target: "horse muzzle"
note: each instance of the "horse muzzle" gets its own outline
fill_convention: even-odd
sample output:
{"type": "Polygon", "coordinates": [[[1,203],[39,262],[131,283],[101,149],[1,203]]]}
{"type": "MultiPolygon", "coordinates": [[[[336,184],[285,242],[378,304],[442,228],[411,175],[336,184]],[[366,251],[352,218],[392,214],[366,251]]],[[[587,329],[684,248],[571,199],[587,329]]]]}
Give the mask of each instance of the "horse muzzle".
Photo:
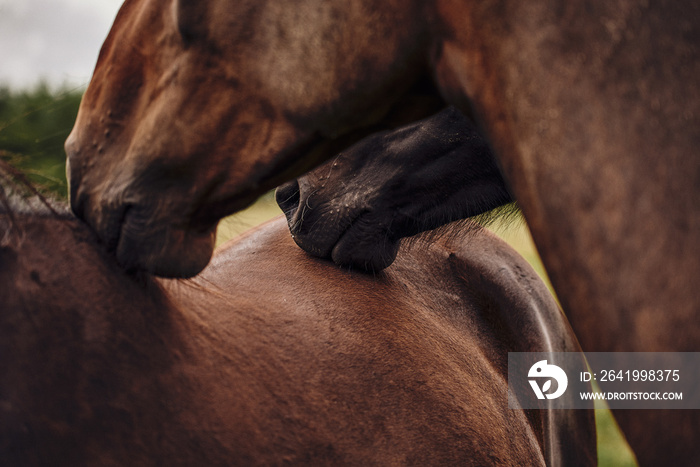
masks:
{"type": "Polygon", "coordinates": [[[197,227],[165,223],[152,223],[138,214],[138,207],[129,207],[126,211],[119,228],[119,234],[115,250],[118,263],[129,270],[143,270],[160,277],[179,278],[189,278],[195,276],[206,267],[214,251],[216,235],[216,223],[205,227],[197,227]]]}
{"type": "Polygon", "coordinates": [[[114,254],[119,265],[129,271],[144,271],[160,277],[177,278],[188,278],[197,275],[208,263],[213,253],[216,235],[217,222],[211,222],[206,225],[194,225],[182,217],[183,210],[174,205],[166,206],[157,204],[157,196],[151,196],[152,203],[121,201],[119,196],[107,196],[87,193],[84,187],[72,180],[71,185],[71,208],[76,216],[87,224],[97,235],[108,251],[114,254]]]}
{"type": "Polygon", "coordinates": [[[339,204],[327,199],[320,200],[321,196],[314,200],[314,196],[319,194],[314,185],[308,182],[308,175],[280,186],[276,191],[276,201],[285,214],[292,237],[298,246],[313,256],[332,260],[338,265],[370,272],[379,272],[393,263],[398,251],[399,239],[390,236],[391,216],[387,213],[380,213],[355,206],[342,207],[343,203],[339,204]]]}

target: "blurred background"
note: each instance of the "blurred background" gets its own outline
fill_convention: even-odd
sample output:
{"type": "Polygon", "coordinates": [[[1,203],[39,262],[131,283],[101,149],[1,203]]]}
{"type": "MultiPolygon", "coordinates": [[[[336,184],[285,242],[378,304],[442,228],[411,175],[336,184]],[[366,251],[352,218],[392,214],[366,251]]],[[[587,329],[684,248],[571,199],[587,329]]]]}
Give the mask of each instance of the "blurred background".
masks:
{"type": "MultiPolygon", "coordinates": [[[[100,49],[122,0],[0,0],[0,130],[0,157],[24,171],[41,190],[56,197],[65,199],[67,195],[63,144],[72,128],[82,95],[89,82],[100,49]]],[[[609,412],[601,405],[596,415],[599,435],[599,460],[601,466],[635,466],[635,461],[609,412]]],[[[281,213],[274,200],[274,194],[268,193],[251,207],[222,221],[219,226],[217,244],[221,244],[254,226],[281,213]]],[[[491,228],[525,257],[549,285],[547,277],[524,221],[520,218],[505,225],[496,224],[491,228]]]]}
{"type": "Polygon", "coordinates": [[[87,85],[102,44],[123,0],[0,0],[0,55],[2,66],[0,70],[0,86],[9,86],[15,89],[32,89],[43,81],[54,89],[64,86],[71,87],[83,87],[87,85]]]}
{"type": "Polygon", "coordinates": [[[123,0],[0,0],[0,102],[0,157],[23,169],[33,181],[57,196],[66,197],[64,142],[73,125],[82,94],[87,86],[101,46],[123,0]]]}

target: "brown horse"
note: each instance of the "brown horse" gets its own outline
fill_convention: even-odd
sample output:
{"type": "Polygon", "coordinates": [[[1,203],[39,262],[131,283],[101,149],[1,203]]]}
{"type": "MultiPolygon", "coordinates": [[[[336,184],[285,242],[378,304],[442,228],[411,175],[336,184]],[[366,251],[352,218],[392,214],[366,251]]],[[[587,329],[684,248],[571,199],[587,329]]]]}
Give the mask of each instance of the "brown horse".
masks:
{"type": "MultiPolygon", "coordinates": [[[[559,297],[586,350],[669,351],[698,350],[700,332],[696,284],[700,269],[700,159],[693,156],[700,143],[700,90],[695,84],[700,73],[700,4],[665,1],[623,0],[594,4],[580,0],[544,2],[447,0],[427,1],[321,1],[127,0],[103,48],[68,146],[72,206],[76,214],[87,221],[124,265],[171,276],[190,276],[203,268],[212,253],[214,225],[219,218],[248,204],[256,196],[327,158],[380,126],[405,124],[435,113],[435,97],[449,102],[478,121],[527,220],[559,297]]],[[[641,463],[698,463],[700,417],[678,412],[640,411],[617,415],[641,463]]]]}
{"type": "Polygon", "coordinates": [[[189,283],[125,274],[85,225],[70,216],[36,209],[9,210],[3,200],[0,217],[0,456],[7,465],[273,465],[277,464],[426,465],[595,465],[595,427],[591,410],[513,410],[507,406],[507,351],[581,351],[552,297],[523,259],[486,231],[473,230],[466,242],[458,231],[401,249],[394,266],[376,277],[343,271],[306,255],[293,244],[282,219],[267,224],[221,249],[204,273],[189,283]]]}

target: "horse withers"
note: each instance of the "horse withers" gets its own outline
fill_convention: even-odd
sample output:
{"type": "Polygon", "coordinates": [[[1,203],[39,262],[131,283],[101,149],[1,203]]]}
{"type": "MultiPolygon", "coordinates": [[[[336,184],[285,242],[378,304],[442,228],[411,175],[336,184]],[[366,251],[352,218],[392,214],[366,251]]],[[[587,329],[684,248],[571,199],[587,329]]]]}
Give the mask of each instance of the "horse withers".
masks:
{"type": "Polygon", "coordinates": [[[342,271],[329,263],[307,257],[292,241],[281,217],[221,248],[203,274],[190,281],[160,280],[145,274],[128,275],[82,223],[63,213],[0,209],[0,458],[9,465],[192,465],[291,464],[594,465],[596,460],[595,429],[592,410],[510,410],[507,399],[507,351],[580,351],[575,338],[546,288],[518,255],[486,231],[472,229],[467,242],[458,230],[400,249],[395,264],[377,277],[342,271]]]}

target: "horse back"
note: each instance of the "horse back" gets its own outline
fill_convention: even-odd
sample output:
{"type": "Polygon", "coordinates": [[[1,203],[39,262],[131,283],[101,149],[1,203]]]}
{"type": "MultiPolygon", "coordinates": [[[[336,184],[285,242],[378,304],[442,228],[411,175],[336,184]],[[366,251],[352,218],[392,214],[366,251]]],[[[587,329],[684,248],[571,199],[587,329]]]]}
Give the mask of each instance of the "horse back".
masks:
{"type": "MultiPolygon", "coordinates": [[[[315,423],[295,428],[295,437],[308,437],[305,442],[324,450],[331,462],[357,459],[405,463],[440,462],[549,464],[554,466],[567,456],[567,465],[595,463],[595,432],[592,413],[584,411],[522,411],[507,408],[507,356],[509,351],[575,351],[579,347],[551,295],[526,262],[495,236],[478,228],[455,230],[451,227],[404,244],[395,263],[383,273],[372,276],[338,268],[333,264],[308,256],[293,243],[283,220],[277,220],[224,247],[199,279],[221,291],[224,307],[216,307],[223,342],[236,342],[236,351],[256,356],[255,389],[247,388],[247,404],[259,408],[269,404],[270,391],[292,403],[292,413],[315,423]]],[[[271,417],[252,421],[248,437],[256,440],[255,432],[266,434],[255,442],[263,454],[272,436],[282,445],[294,445],[284,424],[293,421],[271,417]]]]}

